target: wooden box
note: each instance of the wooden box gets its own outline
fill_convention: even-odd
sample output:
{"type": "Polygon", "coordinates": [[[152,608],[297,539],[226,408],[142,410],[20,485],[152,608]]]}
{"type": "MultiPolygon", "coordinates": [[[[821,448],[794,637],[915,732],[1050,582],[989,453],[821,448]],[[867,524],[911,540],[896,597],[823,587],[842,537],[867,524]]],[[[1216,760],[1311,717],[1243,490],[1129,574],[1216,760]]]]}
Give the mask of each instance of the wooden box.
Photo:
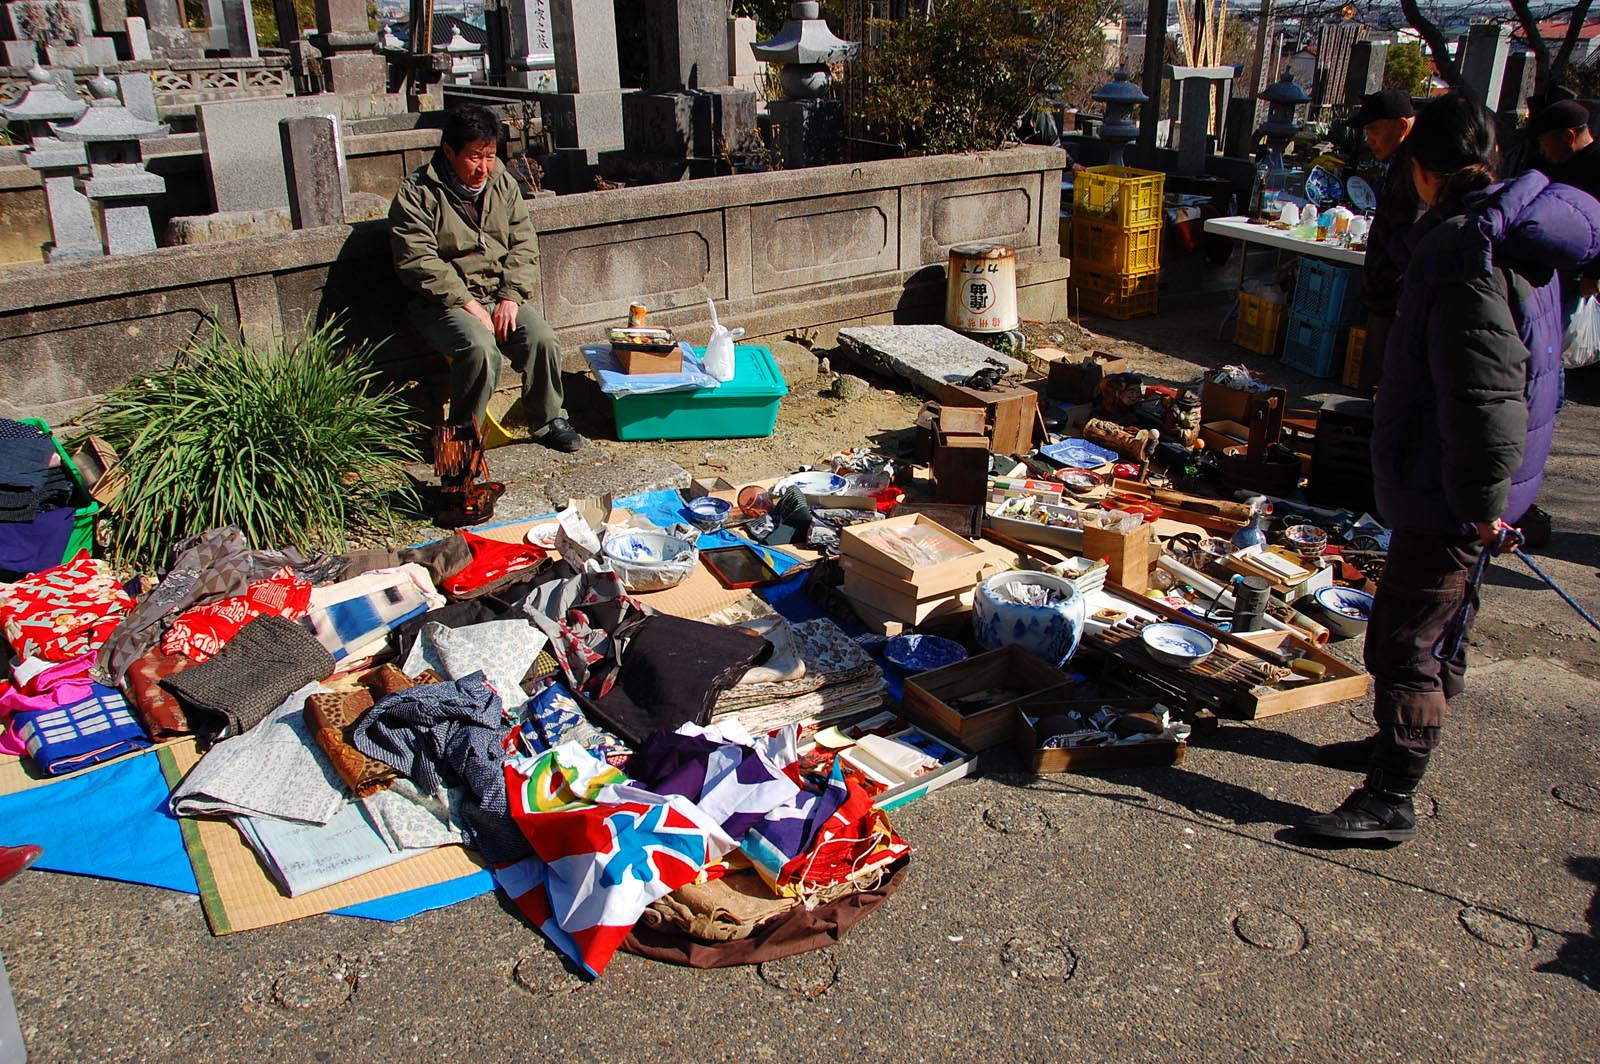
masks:
{"type": "Polygon", "coordinates": [[[988,438],[980,435],[950,435],[940,432],[934,453],[932,466],[935,483],[935,498],[937,502],[974,505],[982,504],[986,496],[988,471],[991,453],[988,438]]]}
{"type": "Polygon", "coordinates": [[[980,654],[957,663],[906,678],[902,705],[907,716],[976,752],[1008,740],[1014,732],[1018,704],[1044,697],[1063,697],[1076,686],[1068,676],[1025,649],[1011,646],[980,654]],[[965,697],[994,689],[997,697],[984,707],[964,713],[949,703],[965,697]]]}
{"type": "Polygon", "coordinates": [[[856,559],[840,558],[844,570],[843,589],[846,596],[892,619],[914,626],[930,621],[963,615],[970,612],[973,606],[977,577],[965,587],[931,594],[921,591],[915,584],[897,579],[856,559]]]}
{"type": "Polygon", "coordinates": [[[1022,454],[1032,448],[1039,416],[1037,392],[1021,384],[1004,381],[994,389],[985,391],[958,384],[946,384],[940,398],[947,413],[953,408],[969,407],[984,409],[989,432],[990,446],[995,453],[1006,455],[1022,454]]]}
{"type": "Polygon", "coordinates": [[[1304,659],[1321,664],[1325,670],[1323,680],[1280,689],[1260,688],[1243,695],[1236,706],[1243,719],[1254,719],[1364,697],[1369,689],[1369,676],[1365,671],[1347,663],[1292,633],[1272,631],[1240,636],[1243,641],[1272,650],[1300,650],[1304,659]]]}
{"type": "Polygon", "coordinates": [[[992,556],[969,540],[953,532],[921,513],[844,527],[840,537],[840,553],[844,557],[857,559],[891,576],[914,584],[926,595],[955,590],[975,581],[977,576],[992,560],[992,556]],[[951,546],[954,556],[943,562],[914,566],[876,546],[873,541],[885,533],[919,526],[951,546]]]}
{"type": "Polygon", "coordinates": [[[682,349],[675,343],[670,346],[660,345],[635,345],[623,343],[613,343],[612,350],[626,375],[642,374],[681,373],[683,368],[682,349]]]}
{"type": "Polygon", "coordinates": [[[1128,534],[1099,528],[1085,528],[1082,532],[1082,553],[1084,557],[1106,560],[1109,569],[1107,579],[1137,594],[1142,594],[1149,588],[1149,571],[1154,558],[1153,527],[1147,520],[1128,534]]]}
{"type": "Polygon", "coordinates": [[[1049,362],[1046,391],[1050,397],[1067,402],[1080,403],[1093,402],[1098,398],[1102,379],[1107,376],[1128,371],[1130,367],[1128,360],[1101,352],[1094,352],[1081,359],[1054,359],[1049,362]]]}
{"type": "Polygon", "coordinates": [[[1068,700],[1040,705],[1032,705],[1033,700],[1017,706],[1014,737],[1015,747],[1023,764],[1037,773],[1090,772],[1136,767],[1168,766],[1182,764],[1188,743],[1173,739],[1156,739],[1136,744],[1077,748],[1042,748],[1029,716],[1042,717],[1075,709],[1093,711],[1104,705],[1126,710],[1148,710],[1159,704],[1159,700],[1114,698],[1068,700]]]}

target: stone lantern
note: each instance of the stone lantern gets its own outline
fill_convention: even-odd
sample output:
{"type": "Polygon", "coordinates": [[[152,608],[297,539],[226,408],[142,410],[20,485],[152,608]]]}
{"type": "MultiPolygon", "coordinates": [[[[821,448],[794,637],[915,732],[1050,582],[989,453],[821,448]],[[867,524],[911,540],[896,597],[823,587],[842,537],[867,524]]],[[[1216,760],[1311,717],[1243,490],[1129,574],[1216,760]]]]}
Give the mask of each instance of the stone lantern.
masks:
{"type": "Polygon", "coordinates": [[[32,143],[23,160],[41,175],[53,239],[46,251],[48,262],[99,257],[104,253],[89,200],[76,188],[75,179],[88,160],[82,144],[64,142],[55,136],[50,124],[78,119],[89,106],[75,95],[67,95],[43,67],[36,65],[28,72],[30,87],[15,105],[0,108],[7,120],[25,125],[32,143]]]}
{"type": "Polygon", "coordinates": [[[106,255],[154,250],[156,246],[149,214],[149,203],[166,191],[164,179],[145,170],[140,140],[167,135],[168,126],[138,118],[120,103],[115,84],[102,73],[88,83],[94,101],[74,124],[52,126],[62,141],[79,145],[86,154],[90,174],[77,178],[77,189],[93,201],[100,213],[106,255]]]}
{"type": "Polygon", "coordinates": [[[790,17],[773,37],[750,45],[757,59],[781,65],[780,82],[786,97],[768,102],[776,147],[785,167],[797,168],[841,161],[843,154],[843,102],[826,98],[831,80],[829,64],[855,59],[859,45],[839,39],[830,30],[815,0],[799,0],[791,4],[790,17]]]}
{"type": "Polygon", "coordinates": [[[1111,165],[1124,165],[1124,151],[1126,146],[1138,138],[1141,127],[1133,116],[1134,107],[1150,102],[1142,90],[1130,81],[1130,75],[1126,68],[1119,66],[1112,79],[1093,94],[1091,98],[1104,104],[1105,110],[1098,137],[1109,144],[1109,161],[1111,165]]]}
{"type": "Polygon", "coordinates": [[[1285,70],[1278,81],[1274,82],[1259,94],[1258,98],[1269,103],[1268,116],[1256,132],[1264,136],[1269,164],[1274,173],[1285,169],[1283,153],[1288,144],[1301,128],[1294,115],[1295,107],[1310,103],[1311,99],[1294,80],[1290,71],[1285,70]]]}

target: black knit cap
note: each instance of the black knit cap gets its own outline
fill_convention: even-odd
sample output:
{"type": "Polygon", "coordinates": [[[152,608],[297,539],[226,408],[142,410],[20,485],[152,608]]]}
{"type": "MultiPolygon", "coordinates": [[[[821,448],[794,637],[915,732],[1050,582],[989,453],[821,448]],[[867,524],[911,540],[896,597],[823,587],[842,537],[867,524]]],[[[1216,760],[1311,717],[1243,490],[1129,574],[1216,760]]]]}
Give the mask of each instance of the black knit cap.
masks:
{"type": "Polygon", "coordinates": [[[1415,111],[1410,97],[1396,89],[1385,89],[1362,96],[1360,109],[1351,121],[1351,125],[1358,128],[1378,120],[1414,117],[1415,111]]]}
{"type": "Polygon", "coordinates": [[[1554,131],[1586,128],[1590,122],[1590,113],[1584,105],[1575,100],[1564,100],[1550,104],[1534,117],[1530,128],[1533,135],[1538,136],[1554,131]]]}

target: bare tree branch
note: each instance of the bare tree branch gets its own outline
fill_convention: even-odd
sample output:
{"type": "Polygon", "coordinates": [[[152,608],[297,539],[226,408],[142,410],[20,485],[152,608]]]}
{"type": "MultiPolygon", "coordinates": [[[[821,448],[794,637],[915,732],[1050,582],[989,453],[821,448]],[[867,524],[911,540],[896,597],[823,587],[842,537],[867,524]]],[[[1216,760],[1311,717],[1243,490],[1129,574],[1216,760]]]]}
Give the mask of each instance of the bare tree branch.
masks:
{"type": "Polygon", "coordinates": [[[1564,39],[1551,65],[1551,80],[1558,83],[1565,75],[1575,47],[1579,40],[1592,0],[1579,0],[1572,9],[1564,39]]]}
{"type": "Polygon", "coordinates": [[[1534,15],[1528,0],[1509,0],[1521,26],[1529,51],[1534,55],[1536,70],[1534,95],[1538,96],[1544,94],[1552,79],[1552,65],[1549,50],[1539,30],[1539,21],[1534,15]]]}
{"type": "Polygon", "coordinates": [[[1464,82],[1459,66],[1450,53],[1447,43],[1438,25],[1423,15],[1416,0],[1400,0],[1402,10],[1409,24],[1420,34],[1427,45],[1439,74],[1452,89],[1475,99],[1477,94],[1464,82]]]}

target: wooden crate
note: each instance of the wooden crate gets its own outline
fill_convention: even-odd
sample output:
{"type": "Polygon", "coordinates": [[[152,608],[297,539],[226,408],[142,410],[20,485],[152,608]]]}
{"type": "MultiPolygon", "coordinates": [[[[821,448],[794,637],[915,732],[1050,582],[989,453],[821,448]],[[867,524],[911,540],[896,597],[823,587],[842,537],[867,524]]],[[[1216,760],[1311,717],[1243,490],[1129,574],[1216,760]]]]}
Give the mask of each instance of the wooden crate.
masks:
{"type": "Polygon", "coordinates": [[[921,513],[844,527],[840,537],[840,553],[844,556],[858,559],[900,579],[911,581],[929,593],[939,590],[949,590],[976,576],[990,562],[990,556],[970,540],[953,532],[921,513]],[[884,531],[912,527],[922,526],[945,539],[957,549],[959,556],[932,565],[912,566],[875,546],[872,540],[884,531]]]}
{"type": "Polygon", "coordinates": [[[998,454],[1017,455],[1032,449],[1039,419],[1038,391],[1007,380],[993,389],[985,391],[959,384],[946,384],[940,397],[946,413],[962,408],[975,408],[984,411],[992,451],[998,454]]]}
{"type": "Polygon", "coordinates": [[[1025,649],[1011,645],[908,678],[904,684],[903,707],[907,716],[976,752],[1005,741],[1013,735],[1017,704],[1045,697],[1064,696],[1076,686],[1068,676],[1025,649]],[[991,689],[1010,695],[976,711],[963,714],[949,702],[991,689]]]}
{"type": "MultiPolygon", "coordinates": [[[[1045,716],[1045,706],[1033,707],[1025,703],[1017,707],[1014,736],[1015,747],[1023,763],[1037,773],[1093,772],[1136,767],[1168,766],[1182,763],[1187,749],[1187,742],[1169,739],[1157,739],[1138,744],[1067,749],[1040,748],[1037,734],[1027,716],[1045,716]]],[[[1155,699],[1112,698],[1063,700],[1048,707],[1048,713],[1063,713],[1073,709],[1093,711],[1104,704],[1127,710],[1148,710],[1162,703],[1155,699]]]]}
{"type": "Polygon", "coordinates": [[[1148,588],[1150,568],[1154,559],[1153,526],[1148,520],[1129,533],[1087,527],[1082,530],[1082,555],[1089,558],[1105,560],[1109,567],[1108,579],[1140,595],[1148,588]]]}

